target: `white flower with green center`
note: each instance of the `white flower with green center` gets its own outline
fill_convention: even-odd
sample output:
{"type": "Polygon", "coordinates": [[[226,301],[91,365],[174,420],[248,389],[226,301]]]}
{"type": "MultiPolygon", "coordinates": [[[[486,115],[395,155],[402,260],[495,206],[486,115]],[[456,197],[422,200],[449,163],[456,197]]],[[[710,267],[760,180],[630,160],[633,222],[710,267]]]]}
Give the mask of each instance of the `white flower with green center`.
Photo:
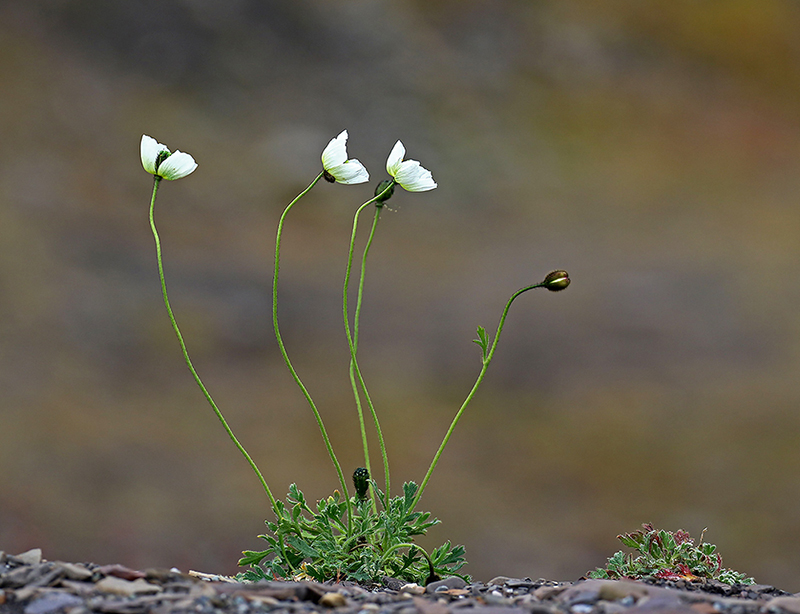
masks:
{"type": "Polygon", "coordinates": [[[358,159],[347,159],[346,145],[348,134],[346,130],[330,141],[323,151],[321,157],[325,179],[331,182],[336,182],[344,184],[357,184],[367,182],[369,178],[368,171],[358,159]]]}
{"type": "Polygon", "coordinates": [[[398,140],[389,154],[386,165],[387,172],[394,178],[395,182],[402,186],[405,190],[415,192],[426,191],[431,190],[437,187],[437,183],[433,180],[432,173],[428,170],[421,166],[420,162],[413,160],[404,160],[406,151],[401,141],[398,140]]]}
{"type": "Polygon", "coordinates": [[[197,164],[191,155],[178,151],[170,152],[168,148],[151,137],[143,135],[141,141],[140,149],[142,164],[146,171],[163,179],[174,180],[182,178],[190,174],[197,168],[197,164]]]}

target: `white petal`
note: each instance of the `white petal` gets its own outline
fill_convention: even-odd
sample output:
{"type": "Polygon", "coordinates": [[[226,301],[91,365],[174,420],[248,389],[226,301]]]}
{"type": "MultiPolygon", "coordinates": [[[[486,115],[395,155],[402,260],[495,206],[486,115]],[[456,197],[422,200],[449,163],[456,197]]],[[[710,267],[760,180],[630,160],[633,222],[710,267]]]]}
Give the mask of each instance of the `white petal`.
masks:
{"type": "Polygon", "coordinates": [[[346,145],[348,134],[345,129],[336,137],[330,141],[323,151],[321,156],[323,167],[326,171],[331,172],[331,169],[344,163],[347,159],[346,145]]]}
{"type": "Polygon", "coordinates": [[[344,184],[355,184],[365,182],[369,180],[369,175],[365,167],[356,159],[347,160],[346,142],[349,134],[344,130],[335,138],[331,140],[322,153],[322,162],[324,170],[338,182],[344,184]]]}
{"type": "Polygon", "coordinates": [[[147,135],[143,135],[141,140],[140,149],[140,153],[143,166],[146,171],[152,174],[156,174],[156,169],[155,165],[159,154],[163,151],[169,151],[166,147],[147,135]]]}
{"type": "Polygon", "coordinates": [[[399,169],[406,152],[405,148],[400,140],[398,140],[392,149],[387,159],[386,169],[390,176],[394,177],[399,169]]]}
{"type": "Polygon", "coordinates": [[[162,162],[158,169],[157,174],[167,180],[174,180],[182,178],[192,173],[197,168],[197,164],[191,155],[177,150],[162,162]]]}
{"type": "Polygon", "coordinates": [[[394,178],[405,190],[414,192],[431,190],[437,187],[430,171],[421,166],[419,162],[415,160],[407,160],[402,162],[394,178]]]}
{"type": "Polygon", "coordinates": [[[336,180],[340,184],[357,184],[369,181],[369,173],[362,163],[356,159],[351,159],[333,168],[326,169],[336,180]]]}

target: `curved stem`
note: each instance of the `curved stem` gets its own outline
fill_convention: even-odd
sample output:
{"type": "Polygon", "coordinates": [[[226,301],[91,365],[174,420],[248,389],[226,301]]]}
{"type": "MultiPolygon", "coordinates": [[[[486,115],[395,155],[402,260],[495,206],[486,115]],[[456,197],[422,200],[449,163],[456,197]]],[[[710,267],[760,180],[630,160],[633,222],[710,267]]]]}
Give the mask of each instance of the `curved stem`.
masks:
{"type": "Polygon", "coordinates": [[[381,561],[382,566],[388,558],[389,555],[395,551],[402,548],[416,548],[421,553],[428,563],[429,569],[429,575],[425,583],[428,584],[439,579],[435,572],[435,567],[430,556],[424,548],[413,542],[408,542],[404,543],[396,544],[384,551],[381,561]]]}
{"type": "Polygon", "coordinates": [[[349,528],[352,523],[352,509],[348,490],[341,466],[335,454],[320,414],[311,396],[291,363],[280,333],[278,319],[278,296],[277,291],[279,271],[281,237],[286,216],[291,209],[307,192],[311,190],[324,175],[324,170],[314,179],[308,187],[295,197],[284,210],[280,218],[277,231],[274,266],[272,306],[273,322],[274,331],[283,359],[293,378],[302,392],[313,412],[330,458],[336,470],[346,502],[349,528]]]}
{"type": "Polygon", "coordinates": [[[516,298],[525,292],[538,287],[543,287],[544,283],[540,283],[522,288],[515,292],[508,301],[502,313],[494,339],[490,349],[483,360],[482,368],[475,383],[452,421],[439,448],[436,453],[428,470],[419,488],[411,506],[411,510],[416,506],[438,462],[440,457],[465,409],[472,399],[483,380],[496,348],[507,316],[511,305],[516,298]]]}
{"type": "MultiPolygon", "coordinates": [[[[367,258],[369,250],[372,244],[380,215],[381,208],[376,206],[372,227],[362,257],[359,283],[352,335],[353,349],[357,352],[359,333],[359,325],[367,258]]],[[[366,468],[372,476],[367,438],[360,397],[356,381],[355,368],[355,362],[351,356],[349,368],[349,375],[356,405],[359,421],[366,468]]],[[[374,408],[371,407],[383,454],[385,475],[388,475],[388,467],[382,433],[374,408]]],[[[377,506],[374,496],[374,492],[371,492],[371,500],[374,513],[377,513],[377,506]]],[[[352,254],[354,245],[351,239],[350,249],[352,254]]],[[[346,283],[344,292],[348,291],[346,283]]]]}
{"type": "MultiPolygon", "coordinates": [[[[371,413],[379,441],[383,461],[387,496],[390,491],[390,474],[384,439],[379,420],[359,367],[356,355],[357,351],[359,323],[367,256],[372,242],[379,217],[380,207],[377,207],[370,235],[362,257],[361,269],[356,309],[352,333],[349,321],[348,297],[358,219],[362,211],[369,205],[377,201],[393,187],[393,181],[380,193],[360,206],[355,213],[351,235],[343,292],[343,314],[346,334],[351,355],[350,370],[351,382],[358,412],[366,464],[369,471],[369,458],[368,447],[360,399],[353,374],[357,377],[371,413]]],[[[373,508],[375,504],[373,499],[373,508]]]]}
{"type": "Polygon", "coordinates": [[[161,245],[154,219],[154,209],[157,191],[161,177],[156,176],[154,183],[149,212],[149,220],[156,247],[158,269],[164,303],[171,323],[179,342],[184,359],[194,379],[233,443],[244,457],[256,475],[271,503],[273,510],[275,510],[276,501],[258,467],[234,434],[196,371],[190,358],[182,335],[175,319],[168,297],[163,269],[161,245]]]}

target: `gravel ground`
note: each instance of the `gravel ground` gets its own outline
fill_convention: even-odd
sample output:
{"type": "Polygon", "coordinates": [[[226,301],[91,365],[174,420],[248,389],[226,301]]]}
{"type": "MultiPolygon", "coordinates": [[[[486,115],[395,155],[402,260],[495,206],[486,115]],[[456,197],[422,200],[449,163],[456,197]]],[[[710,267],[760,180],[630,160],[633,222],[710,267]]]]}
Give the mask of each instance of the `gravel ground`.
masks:
{"type": "Polygon", "coordinates": [[[0,554],[0,614],[70,614],[107,613],[136,614],[143,613],[248,614],[252,613],[299,614],[326,612],[344,614],[800,614],[800,593],[794,595],[767,585],[728,585],[717,582],[652,582],[578,579],[575,583],[498,577],[486,582],[466,583],[458,578],[449,578],[423,587],[386,578],[383,586],[367,588],[352,583],[324,584],[309,582],[274,582],[242,584],[220,576],[173,570],[133,570],[120,565],[104,565],[47,561],[37,549],[17,555],[0,554]]]}

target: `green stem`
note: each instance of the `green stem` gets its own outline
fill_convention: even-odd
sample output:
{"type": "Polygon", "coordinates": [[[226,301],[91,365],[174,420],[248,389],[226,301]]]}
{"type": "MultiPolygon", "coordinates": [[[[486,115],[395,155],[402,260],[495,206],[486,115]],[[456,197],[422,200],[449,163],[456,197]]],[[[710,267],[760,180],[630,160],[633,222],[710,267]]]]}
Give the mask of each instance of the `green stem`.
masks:
{"type": "Polygon", "coordinates": [[[492,359],[498,343],[509,309],[514,300],[523,293],[535,288],[543,287],[545,283],[542,282],[522,288],[515,292],[508,301],[502,313],[494,339],[490,349],[483,359],[483,365],[475,383],[451,423],[438,450],[437,451],[413,501],[411,509],[415,508],[422,495],[425,488],[438,462],[440,457],[465,409],[472,399],[483,380],[489,365],[492,359]]]}
{"type": "MultiPolygon", "coordinates": [[[[346,334],[351,355],[350,371],[351,377],[351,382],[358,412],[366,464],[369,471],[369,458],[368,447],[360,399],[353,375],[355,372],[371,413],[381,449],[386,485],[386,497],[390,492],[390,474],[385,444],[379,420],[359,367],[357,359],[357,349],[360,313],[362,301],[367,255],[373,239],[379,217],[380,207],[377,207],[371,231],[362,259],[358,295],[352,334],[349,319],[348,297],[358,219],[364,208],[377,201],[393,187],[391,182],[382,192],[360,206],[355,213],[351,235],[343,292],[343,314],[346,334]]],[[[373,508],[376,507],[373,499],[373,508]]]]}
{"type": "Polygon", "coordinates": [[[271,503],[273,510],[276,510],[276,501],[258,467],[242,445],[235,436],[195,369],[189,355],[182,335],[178,326],[169,302],[163,269],[161,244],[154,220],[154,209],[157,191],[161,178],[156,175],[150,204],[149,217],[150,226],[155,240],[158,269],[164,303],[170,320],[179,342],[184,359],[191,373],[206,399],[232,441],[244,457],[256,475],[271,503]]]}
{"type": "MultiPolygon", "coordinates": [[[[360,313],[362,304],[367,255],[372,244],[380,215],[381,207],[376,207],[372,227],[364,251],[362,258],[360,275],[352,336],[354,352],[357,352],[359,332],[360,313]]],[[[362,440],[366,468],[372,477],[368,444],[361,402],[356,381],[355,363],[351,356],[349,368],[349,375],[357,410],[362,440]]],[[[370,488],[373,512],[377,514],[377,505],[375,501],[374,492],[370,488]]],[[[382,443],[382,434],[380,430],[379,423],[375,420],[377,430],[382,443]]],[[[388,476],[388,465],[384,462],[384,470],[388,476]]],[[[351,251],[354,244],[351,240],[351,251]]],[[[347,292],[347,283],[344,290],[347,292]]]]}
{"type": "Polygon", "coordinates": [[[298,375],[289,358],[280,333],[278,319],[278,295],[277,291],[280,259],[280,249],[283,227],[286,216],[291,209],[305,194],[311,190],[324,175],[324,170],[286,207],[280,218],[277,231],[273,285],[273,301],[272,308],[274,332],[285,363],[296,383],[302,392],[313,412],[330,458],[334,466],[338,476],[347,507],[348,523],[348,529],[352,524],[352,508],[346,482],[339,462],[335,454],[320,414],[311,396],[298,375]]]}
{"type": "Polygon", "coordinates": [[[383,566],[388,559],[390,554],[399,549],[404,548],[409,548],[407,549],[415,548],[422,554],[429,566],[429,575],[425,583],[428,584],[439,579],[435,571],[435,567],[430,556],[424,548],[413,542],[408,542],[406,543],[396,544],[386,550],[385,551],[381,559],[381,566],[383,566]]]}

